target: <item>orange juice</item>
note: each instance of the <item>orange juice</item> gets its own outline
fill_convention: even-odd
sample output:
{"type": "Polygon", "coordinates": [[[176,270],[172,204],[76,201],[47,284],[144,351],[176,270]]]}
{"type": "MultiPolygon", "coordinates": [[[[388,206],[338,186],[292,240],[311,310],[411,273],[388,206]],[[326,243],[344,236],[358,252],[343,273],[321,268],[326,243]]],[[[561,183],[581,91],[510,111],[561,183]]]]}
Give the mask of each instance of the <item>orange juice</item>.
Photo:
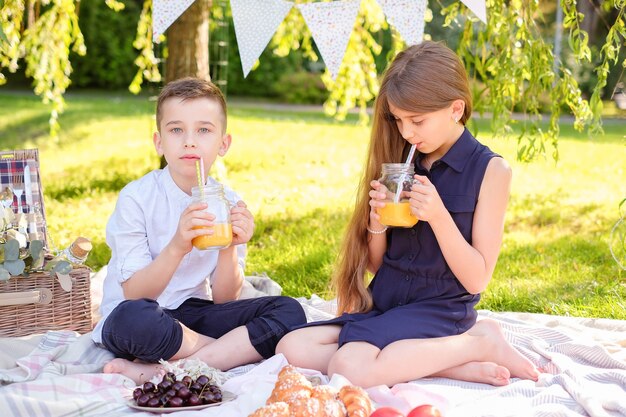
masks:
{"type": "Polygon", "coordinates": [[[203,226],[197,226],[192,229],[198,229],[205,228],[214,230],[212,235],[204,235],[198,236],[192,239],[193,246],[200,250],[213,249],[219,249],[227,247],[232,243],[232,227],[230,223],[215,223],[213,227],[211,228],[203,226]]]}
{"type": "Polygon", "coordinates": [[[383,208],[378,208],[377,212],[380,216],[380,223],[387,226],[408,227],[412,227],[419,221],[410,211],[409,201],[397,203],[387,202],[383,208]]]}

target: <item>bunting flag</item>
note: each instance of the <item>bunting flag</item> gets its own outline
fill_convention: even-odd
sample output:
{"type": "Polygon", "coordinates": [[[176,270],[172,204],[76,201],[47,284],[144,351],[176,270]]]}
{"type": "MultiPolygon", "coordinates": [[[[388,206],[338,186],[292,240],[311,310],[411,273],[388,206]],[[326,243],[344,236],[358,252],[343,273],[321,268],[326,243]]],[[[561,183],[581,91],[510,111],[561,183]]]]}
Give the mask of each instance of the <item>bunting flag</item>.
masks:
{"type": "Polygon", "coordinates": [[[424,29],[425,24],[424,17],[427,4],[427,0],[377,0],[388,20],[402,36],[407,45],[412,45],[421,43],[423,39],[424,29]]]}
{"type": "Polygon", "coordinates": [[[171,0],[153,0],[152,10],[153,30],[153,42],[158,42],[160,35],[164,33],[167,29],[195,0],[179,0],[175,1],[171,0]]]}
{"type": "Polygon", "coordinates": [[[240,54],[244,78],[246,77],[274,34],[276,30],[293,6],[293,3],[280,0],[231,0],[230,2],[237,41],[240,54]]]}
{"type": "MultiPolygon", "coordinates": [[[[360,5],[360,0],[337,0],[328,2],[312,2],[295,5],[299,9],[307,24],[321,56],[333,79],[336,79],[346,51],[360,5]]],[[[273,36],[277,28],[294,5],[294,3],[283,0],[230,0],[235,32],[239,49],[244,77],[246,77],[273,36]]],[[[408,45],[418,44],[423,40],[424,28],[424,16],[428,0],[377,0],[390,23],[397,30],[408,45]]],[[[153,42],[158,42],[159,38],[167,29],[195,0],[153,0],[152,10],[153,26],[153,42]]],[[[487,19],[486,0],[459,0],[485,24],[487,19]]]]}
{"type": "Polygon", "coordinates": [[[465,4],[465,6],[473,12],[483,23],[487,23],[486,0],[461,0],[461,2],[465,4]]]}
{"type": "Polygon", "coordinates": [[[326,66],[334,80],[338,74],[356,18],[360,5],[360,0],[345,0],[343,1],[320,2],[301,4],[296,5],[304,18],[311,32],[316,45],[326,66]]]}

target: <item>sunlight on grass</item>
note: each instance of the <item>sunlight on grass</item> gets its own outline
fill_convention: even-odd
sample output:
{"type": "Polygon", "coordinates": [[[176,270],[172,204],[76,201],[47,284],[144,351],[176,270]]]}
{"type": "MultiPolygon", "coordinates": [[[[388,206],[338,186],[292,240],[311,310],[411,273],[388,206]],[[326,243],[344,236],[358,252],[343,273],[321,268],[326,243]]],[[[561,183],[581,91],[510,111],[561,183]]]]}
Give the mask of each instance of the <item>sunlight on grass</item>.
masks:
{"type": "MultiPolygon", "coordinates": [[[[626,275],[612,259],[607,245],[611,228],[618,218],[618,204],[626,195],[625,121],[606,123],[604,136],[591,139],[564,124],[559,145],[560,161],[546,159],[527,164],[515,161],[516,140],[490,137],[487,121],[478,121],[482,141],[507,159],[513,168],[514,176],[501,255],[492,281],[478,307],[499,311],[510,310],[553,314],[626,319],[626,275]]],[[[233,136],[233,145],[214,173],[241,194],[255,216],[256,232],[249,246],[247,272],[266,273],[282,286],[286,295],[307,297],[314,293],[332,298],[328,284],[343,231],[352,209],[370,131],[353,120],[341,124],[314,112],[280,112],[236,107],[230,109],[229,130],[233,136]]],[[[152,144],[154,102],[142,97],[110,96],[68,96],[68,111],[61,117],[62,133],[57,143],[47,137],[48,109],[28,94],[0,94],[0,143],[3,149],[39,147],[52,250],[64,248],[79,234],[91,238],[95,245],[87,263],[96,269],[107,263],[111,253],[105,243],[105,227],[121,187],[159,166],[152,144]]]]}

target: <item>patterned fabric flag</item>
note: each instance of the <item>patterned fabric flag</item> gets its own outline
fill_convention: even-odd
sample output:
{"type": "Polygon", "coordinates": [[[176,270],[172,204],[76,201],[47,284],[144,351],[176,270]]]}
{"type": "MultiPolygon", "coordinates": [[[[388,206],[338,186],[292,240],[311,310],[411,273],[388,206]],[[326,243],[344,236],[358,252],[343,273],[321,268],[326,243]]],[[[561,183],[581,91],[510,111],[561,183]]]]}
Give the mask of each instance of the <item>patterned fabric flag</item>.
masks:
{"type": "Polygon", "coordinates": [[[167,29],[195,0],[153,0],[153,8],[152,12],[153,24],[153,42],[157,42],[160,35],[164,33],[167,29]]]}
{"type": "Polygon", "coordinates": [[[231,7],[236,36],[239,49],[244,77],[247,76],[254,64],[268,44],[277,28],[291,9],[293,7],[293,3],[280,0],[231,0],[231,7]]]}
{"type": "Polygon", "coordinates": [[[427,0],[378,0],[388,20],[400,34],[408,46],[421,43],[423,39],[424,29],[425,24],[424,19],[425,12],[427,5],[427,0]]]}
{"type": "Polygon", "coordinates": [[[299,9],[312,33],[312,36],[326,66],[327,66],[334,80],[337,75],[346,50],[350,35],[353,29],[356,18],[360,5],[360,0],[347,0],[343,1],[320,2],[301,4],[296,5],[299,9]]]}
{"type": "Polygon", "coordinates": [[[485,0],[461,0],[465,5],[467,7],[484,23],[488,22],[487,21],[486,2],[485,0]]]}

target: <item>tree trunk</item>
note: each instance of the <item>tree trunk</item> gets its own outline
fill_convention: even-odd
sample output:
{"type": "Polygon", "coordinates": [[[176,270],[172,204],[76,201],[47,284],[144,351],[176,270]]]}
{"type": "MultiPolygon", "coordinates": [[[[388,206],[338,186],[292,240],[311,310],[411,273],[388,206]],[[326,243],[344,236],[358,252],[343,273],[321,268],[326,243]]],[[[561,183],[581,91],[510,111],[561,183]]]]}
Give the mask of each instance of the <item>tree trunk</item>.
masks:
{"type": "MultiPolygon", "coordinates": [[[[203,79],[210,80],[209,63],[209,15],[212,0],[197,0],[166,30],[168,54],[165,63],[165,71],[164,78],[166,83],[187,76],[195,76],[203,79]]],[[[165,158],[161,156],[160,167],[164,168],[166,164],[165,158]]]]}
{"type": "Polygon", "coordinates": [[[212,0],[197,0],[166,30],[168,54],[165,65],[165,82],[167,82],[188,76],[193,76],[209,80],[210,76],[209,69],[209,14],[212,0]]]}
{"type": "Polygon", "coordinates": [[[586,1],[582,1],[577,3],[577,9],[579,12],[584,14],[584,18],[581,24],[581,29],[585,30],[589,35],[589,45],[595,44],[598,36],[598,25],[600,21],[600,16],[598,13],[599,6],[597,1],[593,0],[588,0],[586,1]]]}

